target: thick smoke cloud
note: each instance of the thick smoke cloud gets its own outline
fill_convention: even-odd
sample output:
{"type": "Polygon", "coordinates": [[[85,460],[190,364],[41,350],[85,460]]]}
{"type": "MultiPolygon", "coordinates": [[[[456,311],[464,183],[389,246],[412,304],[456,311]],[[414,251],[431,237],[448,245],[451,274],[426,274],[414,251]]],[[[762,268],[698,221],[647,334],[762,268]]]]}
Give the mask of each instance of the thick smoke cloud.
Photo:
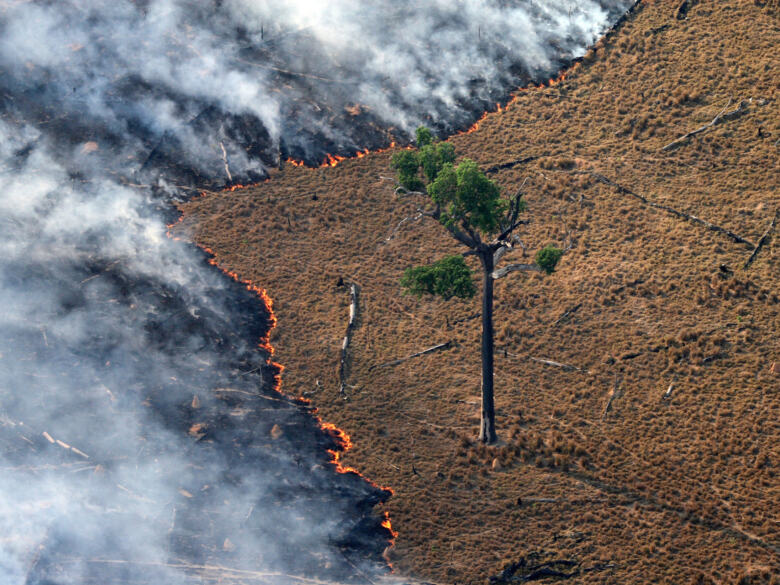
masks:
{"type": "Polygon", "coordinates": [[[522,80],[550,75],[562,60],[578,54],[631,3],[627,0],[410,2],[379,3],[279,1],[96,0],[0,1],[0,434],[0,584],[189,583],[207,566],[219,566],[222,583],[251,574],[255,582],[289,582],[288,574],[346,578],[373,571],[389,536],[372,507],[388,495],[355,475],[335,473],[327,452],[337,441],[320,430],[305,406],[272,391],[278,370],[256,343],[268,333],[270,316],[255,295],[215,270],[198,250],[167,237],[162,215],[189,187],[213,186],[259,176],[287,155],[316,161],[325,153],[378,145],[425,122],[445,129],[469,123],[476,111],[522,80]]]}
{"type": "Polygon", "coordinates": [[[146,194],[97,177],[86,180],[67,171],[48,152],[44,138],[35,130],[0,123],[0,247],[0,535],[0,584],[45,583],[122,583],[143,576],[152,583],[188,582],[180,561],[297,574],[353,573],[350,562],[377,561],[388,536],[370,508],[387,495],[356,476],[337,474],[328,461],[335,440],[320,432],[303,407],[271,390],[276,370],[255,343],[268,329],[268,313],[254,295],[211,268],[202,254],[168,237],[146,194]]]}
{"type": "Polygon", "coordinates": [[[287,156],[321,161],[323,152],[350,151],[388,142],[391,134],[403,138],[423,121],[445,131],[468,124],[476,112],[494,104],[509,89],[528,80],[547,78],[566,60],[578,55],[634,2],[630,0],[464,0],[460,2],[373,2],[290,0],[144,0],[109,2],[98,0],[37,1],[0,5],[0,62],[5,110],[19,109],[25,118],[60,134],[75,145],[91,142],[123,150],[115,169],[124,175],[158,174],[160,166],[197,171],[198,179],[221,181],[262,175],[263,167],[287,156]]]}

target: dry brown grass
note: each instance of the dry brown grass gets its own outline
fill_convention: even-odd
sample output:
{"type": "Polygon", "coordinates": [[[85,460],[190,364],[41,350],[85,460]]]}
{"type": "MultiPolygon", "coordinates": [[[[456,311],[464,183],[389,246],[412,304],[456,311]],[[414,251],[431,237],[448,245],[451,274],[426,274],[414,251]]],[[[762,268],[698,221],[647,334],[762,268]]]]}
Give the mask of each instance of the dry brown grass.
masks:
{"type": "Polygon", "coordinates": [[[593,170],[655,201],[697,215],[756,242],[780,205],[778,96],[780,28],[776,3],[737,0],[699,1],[684,22],[674,18],[678,0],[648,1],[609,41],[601,43],[565,81],[550,88],[521,91],[505,111],[487,117],[476,132],[451,138],[458,152],[489,166],[535,154],[539,160],[496,173],[497,180],[510,191],[527,176],[530,225],[522,237],[530,252],[571,232],[576,243],[553,276],[511,275],[496,286],[498,428],[503,444],[494,448],[476,447],[479,383],[479,320],[460,320],[478,311],[478,301],[446,301],[401,296],[398,280],[405,267],[459,250],[440,226],[412,223],[387,243],[385,237],[418,203],[392,194],[388,152],[344,162],[335,168],[310,170],[287,166],[259,187],[201,197],[185,206],[181,228],[215,251],[221,265],[267,287],[280,322],[272,337],[288,393],[310,392],[323,417],[348,431],[356,446],[343,460],[396,492],[387,507],[400,534],[391,558],[399,571],[445,583],[477,583],[534,550],[584,562],[612,561],[615,571],[595,572],[568,582],[633,583],[776,583],[780,568],[780,377],[769,370],[780,358],[780,233],[776,235],[749,270],[741,269],[751,250],[722,236],[641,203],[578,171],[593,170]],[[353,344],[350,402],[338,398],[337,367],[349,304],[348,290],[334,286],[339,276],[362,285],[361,318],[353,344]],[[729,101],[755,98],[747,115],[714,128],[672,153],[661,152],[665,144],[712,119],[729,101]],[[391,367],[369,367],[451,339],[457,346],[391,367]],[[532,356],[576,365],[585,371],[567,371],[529,360],[532,356]],[[583,306],[563,323],[553,323],[578,302],[583,306]],[[674,380],[671,400],[661,397],[674,380]],[[604,407],[617,386],[609,413],[604,407]]]}

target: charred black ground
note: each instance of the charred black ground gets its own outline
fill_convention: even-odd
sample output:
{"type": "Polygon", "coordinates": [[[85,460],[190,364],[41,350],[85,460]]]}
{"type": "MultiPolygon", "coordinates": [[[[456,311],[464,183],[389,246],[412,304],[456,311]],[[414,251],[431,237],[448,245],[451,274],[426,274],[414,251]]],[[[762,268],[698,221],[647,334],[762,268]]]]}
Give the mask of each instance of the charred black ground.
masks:
{"type": "Polygon", "coordinates": [[[267,335],[270,315],[262,300],[235,281],[214,292],[227,312],[227,320],[206,303],[193,302],[191,292],[151,278],[142,278],[115,260],[84,255],[70,266],[5,266],[20,289],[54,287],[59,293],[61,315],[89,307],[94,319],[120,322],[130,315],[146,333],[149,354],[169,357],[172,376],[150,380],[128,377],[150,355],[140,348],[136,353],[121,347],[121,342],[96,335],[77,348],[61,348],[55,335],[25,329],[13,332],[0,342],[0,354],[28,356],[31,363],[25,400],[6,390],[2,392],[3,415],[0,430],[4,466],[27,469],[32,479],[53,478],[59,473],[82,475],[86,495],[80,520],[102,527],[99,538],[74,536],[73,526],[53,524],[32,558],[26,583],[113,583],[170,581],[170,567],[153,565],[154,558],[128,558],[122,532],[113,527],[140,521],[167,525],[169,558],[164,563],[196,566],[219,565],[240,569],[288,571],[293,566],[302,574],[344,580],[357,578],[356,565],[381,565],[381,553],[391,535],[373,509],[390,495],[353,473],[336,473],[328,451],[342,449],[337,437],[322,431],[307,405],[273,390],[280,369],[252,342],[267,335]],[[122,509],[127,500],[156,497],[141,486],[125,487],[117,469],[128,455],[116,444],[137,444],[144,445],[138,460],[160,463],[170,455],[189,461],[187,472],[174,478],[162,463],[155,472],[165,481],[179,484],[179,498],[153,507],[165,516],[139,520],[122,509]],[[37,392],[44,401],[46,380],[35,375],[34,363],[45,359],[52,374],[75,380],[84,389],[59,416],[79,418],[82,432],[59,434],[47,419],[48,408],[28,396],[37,392]],[[340,519],[328,532],[336,557],[324,558],[319,547],[308,548],[300,541],[310,522],[314,527],[334,517],[340,519]],[[104,400],[110,400],[115,429],[87,411],[102,413],[104,400]],[[196,367],[184,363],[190,355],[212,355],[216,361],[196,367]],[[149,419],[150,430],[122,428],[127,419],[149,419]],[[101,282],[99,299],[84,283],[101,282]],[[264,543],[263,550],[243,550],[244,543],[264,543]],[[250,494],[249,500],[231,501],[235,493],[250,494]],[[290,513],[300,518],[301,526],[289,521],[290,513]],[[169,453],[184,446],[186,453],[169,453]]]}

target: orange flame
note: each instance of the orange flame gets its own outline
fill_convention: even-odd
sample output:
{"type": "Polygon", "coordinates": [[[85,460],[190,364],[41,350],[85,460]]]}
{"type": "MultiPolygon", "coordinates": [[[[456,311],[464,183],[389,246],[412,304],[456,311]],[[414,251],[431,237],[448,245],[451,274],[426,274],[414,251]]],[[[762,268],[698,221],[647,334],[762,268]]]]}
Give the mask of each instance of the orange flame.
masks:
{"type": "Polygon", "coordinates": [[[321,166],[327,166],[334,167],[338,165],[341,161],[345,160],[345,157],[337,155],[334,156],[327,153],[325,157],[321,166]]]}
{"type": "MultiPolygon", "coordinates": [[[[371,154],[382,153],[394,149],[397,143],[393,140],[387,148],[380,148],[372,151],[367,148],[357,151],[352,155],[346,156],[327,154],[320,165],[320,168],[327,167],[334,167],[346,160],[357,158],[362,158],[371,154]]],[[[307,167],[304,161],[291,158],[288,158],[284,161],[296,167],[307,167]]]]}
{"type": "MultiPolygon", "coordinates": [[[[385,517],[381,524],[385,528],[391,533],[393,541],[398,535],[398,532],[394,531],[392,527],[390,516],[388,511],[385,511],[384,514],[385,517]]],[[[392,539],[391,542],[392,545],[392,539]]]]}

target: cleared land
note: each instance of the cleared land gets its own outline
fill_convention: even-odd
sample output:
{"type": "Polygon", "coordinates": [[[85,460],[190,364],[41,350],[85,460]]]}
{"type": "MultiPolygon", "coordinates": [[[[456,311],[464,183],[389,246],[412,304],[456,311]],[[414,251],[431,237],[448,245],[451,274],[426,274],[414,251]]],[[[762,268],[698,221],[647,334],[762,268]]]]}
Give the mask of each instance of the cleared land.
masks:
{"type": "MultiPolygon", "coordinates": [[[[767,230],[780,207],[779,23],[777,1],[727,0],[693,2],[686,19],[678,19],[679,0],[648,1],[561,82],[546,88],[519,91],[510,106],[481,120],[478,130],[450,138],[460,155],[473,158],[486,168],[536,156],[492,175],[511,194],[526,177],[529,224],[521,235],[529,254],[548,243],[575,242],[552,277],[516,272],[496,285],[496,386],[500,447],[486,448],[473,444],[478,422],[479,358],[479,301],[421,299],[402,295],[398,281],[404,268],[460,251],[441,226],[421,219],[393,229],[424,201],[394,195],[387,152],[344,161],[334,168],[309,169],[286,165],[263,185],[231,192],[207,194],[183,206],[185,217],[176,229],[215,251],[220,266],[268,288],[279,323],[271,339],[284,370],[283,390],[311,397],[322,417],[349,432],[355,445],[342,461],[396,492],[386,507],[399,534],[390,558],[399,571],[443,583],[480,583],[521,558],[538,565],[555,560],[576,560],[581,573],[569,583],[778,583],[780,557],[780,228],[767,230]],[[339,397],[338,361],[349,314],[350,292],[337,279],[360,284],[360,316],[352,337],[349,402],[339,397]],[[646,202],[688,213],[743,237],[749,245],[646,202]],[[374,367],[449,340],[454,346],[393,365],[374,367]],[[710,122],[722,111],[724,119],[675,148],[663,147],[710,122]],[[745,263],[766,231],[765,243],[748,269],[745,263]],[[577,369],[557,367],[530,358],[566,363],[577,369]]],[[[577,567],[555,564],[547,568],[572,573],[577,567]]],[[[507,261],[523,262],[519,246],[507,261]]]]}

